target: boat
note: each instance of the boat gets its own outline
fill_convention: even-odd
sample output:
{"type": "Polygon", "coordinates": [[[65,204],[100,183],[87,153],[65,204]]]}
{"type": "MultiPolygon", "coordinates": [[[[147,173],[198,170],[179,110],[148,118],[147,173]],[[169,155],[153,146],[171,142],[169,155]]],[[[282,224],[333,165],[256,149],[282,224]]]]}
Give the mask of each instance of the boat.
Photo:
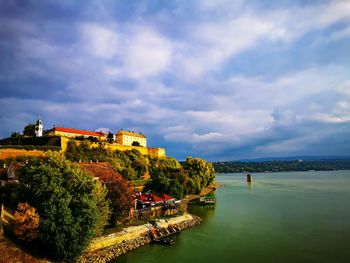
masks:
{"type": "Polygon", "coordinates": [[[164,245],[174,245],[175,243],[175,239],[166,238],[162,238],[160,239],[154,239],[153,241],[156,243],[164,245]]]}
{"type": "Polygon", "coordinates": [[[216,201],[215,196],[214,194],[206,194],[208,195],[201,196],[199,199],[199,203],[205,205],[210,205],[215,204],[216,201]]]}

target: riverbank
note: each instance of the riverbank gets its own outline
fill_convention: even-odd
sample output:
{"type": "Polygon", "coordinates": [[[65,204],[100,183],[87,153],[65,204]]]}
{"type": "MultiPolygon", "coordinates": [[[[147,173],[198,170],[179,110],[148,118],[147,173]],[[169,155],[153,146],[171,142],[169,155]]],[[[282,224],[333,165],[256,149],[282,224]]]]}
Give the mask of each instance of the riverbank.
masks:
{"type": "MultiPolygon", "coordinates": [[[[153,227],[149,224],[145,224],[140,226],[126,228],[119,232],[98,238],[93,240],[88,251],[81,256],[79,262],[82,263],[94,263],[92,262],[103,263],[115,259],[124,254],[139,247],[143,246],[152,242],[150,235],[150,228],[153,227]]],[[[173,218],[158,220],[157,226],[166,228],[172,225],[177,225],[181,231],[199,225],[203,221],[199,217],[185,213],[184,215],[178,216],[173,218]]]]}
{"type": "Polygon", "coordinates": [[[197,195],[193,194],[189,194],[184,197],[181,201],[181,206],[180,210],[183,211],[187,211],[188,206],[188,202],[189,203],[194,200],[200,198],[198,197],[203,196],[213,192],[217,189],[224,186],[223,185],[217,182],[214,182],[214,183],[207,187],[202,189],[200,193],[197,195]]]}

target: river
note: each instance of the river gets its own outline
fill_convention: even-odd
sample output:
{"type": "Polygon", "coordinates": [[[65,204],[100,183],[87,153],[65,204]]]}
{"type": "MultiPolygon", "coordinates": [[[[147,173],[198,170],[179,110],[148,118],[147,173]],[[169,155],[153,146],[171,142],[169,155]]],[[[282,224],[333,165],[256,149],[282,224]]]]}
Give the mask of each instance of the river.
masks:
{"type": "Polygon", "coordinates": [[[270,173],[253,174],[253,184],[245,183],[245,174],[217,174],[217,181],[225,186],[216,191],[217,203],[215,207],[191,206],[189,211],[204,218],[201,226],[185,231],[178,235],[174,246],[165,246],[154,244],[140,248],[121,257],[113,262],[118,263],[149,263],[155,263],[236,262],[309,262],[339,262],[350,262],[350,171],[333,171],[329,172],[304,172],[270,173]]]}

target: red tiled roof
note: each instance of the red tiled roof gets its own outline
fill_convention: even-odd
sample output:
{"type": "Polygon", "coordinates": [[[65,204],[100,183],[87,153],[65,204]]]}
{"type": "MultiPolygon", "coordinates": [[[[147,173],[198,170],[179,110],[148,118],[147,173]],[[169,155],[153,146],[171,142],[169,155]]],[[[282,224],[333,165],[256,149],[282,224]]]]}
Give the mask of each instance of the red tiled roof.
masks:
{"type": "Polygon", "coordinates": [[[140,199],[143,202],[148,201],[152,201],[156,203],[165,201],[161,198],[153,194],[141,194],[140,199]]]}
{"type": "Polygon", "coordinates": [[[105,175],[108,176],[118,175],[120,174],[116,173],[108,162],[91,163],[87,163],[86,162],[82,163],[78,163],[81,168],[89,173],[94,177],[100,177],[105,175]]]}
{"type": "Polygon", "coordinates": [[[100,136],[104,136],[105,134],[101,132],[97,132],[82,130],[75,129],[71,128],[55,127],[48,131],[59,131],[64,132],[77,134],[82,135],[94,136],[98,137],[100,136]]]}
{"type": "Polygon", "coordinates": [[[168,201],[173,200],[174,200],[176,199],[166,194],[162,194],[162,196],[161,197],[165,200],[170,200],[168,201]]]}

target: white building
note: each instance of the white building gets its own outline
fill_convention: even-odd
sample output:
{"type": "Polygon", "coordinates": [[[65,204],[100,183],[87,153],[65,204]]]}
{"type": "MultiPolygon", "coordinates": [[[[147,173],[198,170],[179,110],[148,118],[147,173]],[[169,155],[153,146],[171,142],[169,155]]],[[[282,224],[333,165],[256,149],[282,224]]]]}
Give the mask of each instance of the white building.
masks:
{"type": "Polygon", "coordinates": [[[35,128],[35,136],[38,137],[42,137],[43,135],[43,124],[41,119],[40,116],[36,123],[35,128]]]}
{"type": "Polygon", "coordinates": [[[140,146],[147,147],[147,141],[146,137],[142,134],[128,131],[119,130],[116,135],[117,139],[117,143],[118,143],[125,146],[140,146]]]}

